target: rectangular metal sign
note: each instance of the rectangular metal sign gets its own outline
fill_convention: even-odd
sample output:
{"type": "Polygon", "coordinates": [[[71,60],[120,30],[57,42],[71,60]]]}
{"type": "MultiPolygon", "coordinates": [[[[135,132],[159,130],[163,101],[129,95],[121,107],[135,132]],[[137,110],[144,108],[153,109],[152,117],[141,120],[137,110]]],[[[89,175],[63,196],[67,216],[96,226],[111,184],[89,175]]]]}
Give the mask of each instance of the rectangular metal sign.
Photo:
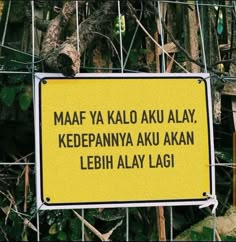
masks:
{"type": "Polygon", "coordinates": [[[97,74],[91,75],[81,74],[74,78],[66,78],[56,74],[50,74],[36,73],[35,94],[35,115],[37,178],[37,200],[39,209],[115,207],[170,205],[200,205],[207,201],[206,193],[210,194],[215,193],[214,185],[214,159],[210,87],[209,75],[205,74],[117,74],[97,74]]]}

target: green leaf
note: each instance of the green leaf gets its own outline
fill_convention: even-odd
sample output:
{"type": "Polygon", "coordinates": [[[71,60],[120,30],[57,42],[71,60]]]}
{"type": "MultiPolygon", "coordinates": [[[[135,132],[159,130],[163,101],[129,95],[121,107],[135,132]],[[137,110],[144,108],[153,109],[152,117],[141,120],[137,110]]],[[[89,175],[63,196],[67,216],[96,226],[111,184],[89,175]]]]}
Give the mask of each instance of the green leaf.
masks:
{"type": "Polygon", "coordinates": [[[218,151],[216,149],[215,153],[216,157],[222,160],[227,162],[232,163],[233,159],[231,150],[223,149],[222,147],[222,149],[218,151]]]}
{"type": "Polygon", "coordinates": [[[143,48],[140,48],[139,53],[142,54],[146,54],[147,52],[147,50],[143,48]]]}
{"type": "Polygon", "coordinates": [[[130,58],[131,65],[132,64],[133,64],[137,63],[138,59],[138,53],[135,51],[133,51],[131,50],[129,58],[130,58]]]}
{"type": "Polygon", "coordinates": [[[19,100],[19,104],[22,110],[25,111],[30,107],[32,99],[31,96],[27,95],[27,93],[22,93],[21,95],[20,93],[19,100]]]}
{"type": "Polygon", "coordinates": [[[210,241],[213,240],[213,229],[208,227],[203,226],[205,227],[203,227],[203,232],[204,238],[210,241]]]}
{"type": "Polygon", "coordinates": [[[202,235],[198,232],[194,231],[190,231],[190,236],[192,241],[199,241],[203,240],[203,239],[202,235]]]}
{"type": "Polygon", "coordinates": [[[56,223],[55,223],[51,225],[49,229],[49,234],[52,235],[57,233],[58,232],[57,225],[56,223]]]}
{"type": "Polygon", "coordinates": [[[27,231],[24,231],[21,237],[21,241],[28,241],[28,238],[27,231]]]}
{"type": "Polygon", "coordinates": [[[56,237],[58,237],[56,238],[62,241],[66,241],[67,240],[67,236],[65,232],[64,231],[60,231],[57,235],[56,237]]]}
{"type": "Polygon", "coordinates": [[[3,103],[9,107],[12,105],[15,99],[16,92],[14,87],[3,87],[0,93],[0,97],[3,103]]]}
{"type": "MultiPolygon", "coordinates": [[[[234,237],[229,235],[229,236],[226,235],[226,238],[224,240],[226,241],[236,241],[236,237],[234,237]]],[[[222,238],[222,235],[221,235],[222,238]]],[[[223,240],[223,239],[222,240],[223,240]]]]}
{"type": "Polygon", "coordinates": [[[123,219],[125,217],[125,213],[124,209],[114,209],[110,208],[112,209],[105,209],[101,212],[97,212],[97,210],[94,210],[94,214],[93,215],[94,217],[104,221],[113,221],[123,219]]]}
{"type": "Polygon", "coordinates": [[[123,15],[120,16],[120,20],[119,22],[119,17],[117,16],[114,22],[113,34],[115,35],[119,35],[119,31],[121,30],[122,37],[123,36],[124,36],[126,29],[125,16],[123,15]]]}

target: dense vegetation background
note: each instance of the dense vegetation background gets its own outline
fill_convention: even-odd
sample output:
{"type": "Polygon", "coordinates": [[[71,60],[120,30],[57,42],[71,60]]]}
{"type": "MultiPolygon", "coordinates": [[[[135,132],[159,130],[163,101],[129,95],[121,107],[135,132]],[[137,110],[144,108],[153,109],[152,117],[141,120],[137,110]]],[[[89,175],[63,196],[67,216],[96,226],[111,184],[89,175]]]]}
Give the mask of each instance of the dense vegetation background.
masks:
{"type": "MultiPolygon", "coordinates": [[[[35,197],[35,165],[17,165],[21,163],[34,163],[34,128],[32,78],[32,69],[34,65],[34,71],[51,72],[60,72],[72,76],[78,72],[121,72],[119,24],[117,5],[117,1],[99,0],[78,1],[80,32],[80,52],[77,51],[77,41],[75,9],[75,1],[55,0],[34,0],[34,8],[36,33],[35,34],[35,62],[32,66],[32,28],[31,21],[32,17],[31,0],[0,0],[0,163],[0,231],[0,240],[6,241],[17,240],[36,240],[37,236],[36,229],[36,213],[40,215],[40,239],[45,240],[81,240],[81,221],[72,210],[37,211],[35,197]]],[[[210,1],[199,1],[199,11],[194,1],[181,1],[121,0],[121,28],[123,44],[124,72],[147,72],[151,73],[170,72],[204,72],[205,57],[207,72],[211,74],[213,105],[215,155],[217,163],[233,163],[232,136],[235,129],[233,119],[232,102],[236,92],[234,79],[228,79],[236,76],[235,47],[236,21],[236,12],[235,1],[214,0],[210,1]],[[205,51],[202,50],[201,32],[203,36],[205,51]],[[161,50],[160,46],[164,46],[165,61],[161,50]],[[163,70],[163,60],[167,68],[163,70]]],[[[160,208],[129,208],[129,240],[158,240],[163,238],[160,229],[160,208]]],[[[126,209],[93,209],[85,210],[85,219],[95,228],[103,234],[115,228],[110,237],[113,240],[125,240],[126,225],[125,220],[126,209]]],[[[233,173],[231,168],[219,166],[216,170],[216,185],[219,204],[216,216],[223,216],[233,203],[233,173]]],[[[199,210],[197,206],[173,207],[173,225],[174,237],[211,214],[211,209],[199,210]]],[[[207,227],[203,232],[190,231],[190,240],[211,238],[212,229],[207,227]]],[[[93,229],[85,228],[85,240],[99,240],[93,229]]],[[[169,208],[164,208],[167,240],[169,237],[169,208]]],[[[228,235],[222,231],[221,238],[234,239],[228,235]]]]}

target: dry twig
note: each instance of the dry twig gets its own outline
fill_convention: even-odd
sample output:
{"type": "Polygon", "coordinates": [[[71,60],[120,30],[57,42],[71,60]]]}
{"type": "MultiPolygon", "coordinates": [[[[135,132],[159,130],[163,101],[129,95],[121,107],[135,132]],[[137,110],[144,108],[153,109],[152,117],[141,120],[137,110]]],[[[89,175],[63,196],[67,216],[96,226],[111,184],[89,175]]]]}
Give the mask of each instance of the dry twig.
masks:
{"type": "Polygon", "coordinates": [[[72,210],[78,219],[80,219],[81,222],[85,224],[85,226],[89,228],[101,241],[109,241],[110,236],[111,236],[115,229],[121,225],[123,221],[122,219],[115,227],[113,227],[108,233],[104,234],[100,233],[98,230],[85,219],[74,210],[72,210]]]}

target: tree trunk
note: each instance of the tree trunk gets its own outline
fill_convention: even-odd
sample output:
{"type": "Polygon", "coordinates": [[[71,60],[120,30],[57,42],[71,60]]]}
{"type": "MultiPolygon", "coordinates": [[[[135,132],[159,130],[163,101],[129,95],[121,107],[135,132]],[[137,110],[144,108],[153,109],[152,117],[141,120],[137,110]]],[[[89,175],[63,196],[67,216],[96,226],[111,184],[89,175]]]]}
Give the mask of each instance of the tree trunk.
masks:
{"type": "MultiPolygon", "coordinates": [[[[214,64],[220,60],[220,55],[218,47],[218,38],[216,30],[215,22],[214,11],[215,11],[213,7],[203,7],[202,16],[202,20],[204,40],[205,50],[207,66],[210,66],[214,64]]],[[[206,1],[206,3],[213,3],[210,1],[206,1]]]]}
{"type": "Polygon", "coordinates": [[[234,16],[233,15],[233,20],[232,22],[233,26],[232,33],[233,31],[232,35],[233,34],[232,38],[231,47],[232,52],[231,55],[232,61],[230,65],[229,71],[229,75],[232,76],[236,76],[236,17],[234,16]]]}
{"type": "MultiPolygon", "coordinates": [[[[207,66],[210,66],[220,60],[220,55],[218,43],[218,36],[217,36],[215,23],[216,23],[214,16],[214,8],[212,7],[204,7],[201,13],[202,19],[201,23],[202,22],[204,38],[205,51],[207,66]]],[[[213,122],[217,124],[221,123],[221,96],[219,92],[213,84],[212,86],[212,90],[213,110],[213,122]]],[[[203,52],[202,55],[204,54],[203,52]]]]}
{"type": "MultiPolygon", "coordinates": [[[[195,7],[193,4],[191,9],[189,8],[186,9],[187,13],[187,14],[183,15],[185,16],[185,32],[184,30],[185,37],[184,35],[185,43],[185,47],[188,52],[193,59],[198,60],[199,58],[199,45],[198,40],[197,25],[196,12],[195,7]]],[[[200,72],[200,67],[194,63],[188,60],[187,61],[187,68],[189,71],[197,73],[200,72]]]]}

